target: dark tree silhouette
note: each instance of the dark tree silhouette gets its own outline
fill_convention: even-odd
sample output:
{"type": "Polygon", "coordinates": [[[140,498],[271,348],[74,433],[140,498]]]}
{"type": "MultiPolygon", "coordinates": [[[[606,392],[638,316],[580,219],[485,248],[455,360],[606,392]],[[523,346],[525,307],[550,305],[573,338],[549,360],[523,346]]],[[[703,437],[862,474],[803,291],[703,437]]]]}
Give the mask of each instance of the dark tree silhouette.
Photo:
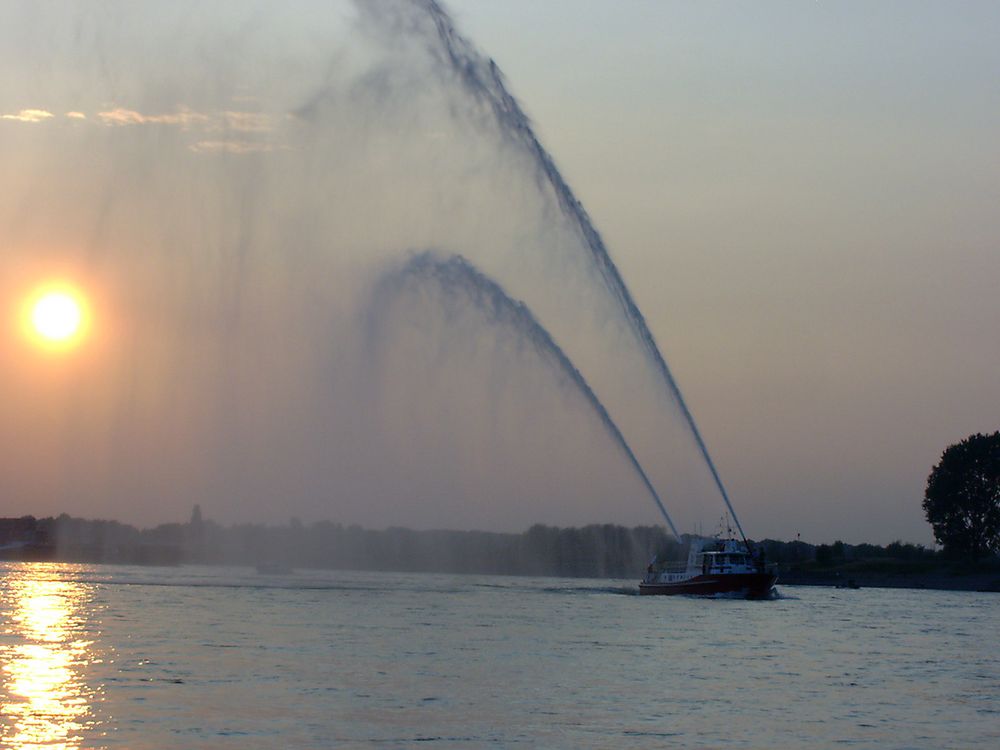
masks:
{"type": "Polygon", "coordinates": [[[1000,552],[1000,431],[989,435],[975,434],[945,449],[939,464],[934,467],[928,479],[923,506],[928,522],[932,525],[935,538],[944,548],[944,552],[978,559],[992,553],[1000,552]]]}

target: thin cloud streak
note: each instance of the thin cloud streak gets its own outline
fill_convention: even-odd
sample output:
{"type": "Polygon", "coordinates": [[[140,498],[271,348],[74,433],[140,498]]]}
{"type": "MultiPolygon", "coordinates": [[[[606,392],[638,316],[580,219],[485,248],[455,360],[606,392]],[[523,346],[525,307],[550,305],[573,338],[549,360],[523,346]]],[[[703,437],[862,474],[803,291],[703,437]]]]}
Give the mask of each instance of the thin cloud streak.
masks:
{"type": "Polygon", "coordinates": [[[266,133],[274,130],[273,118],[268,114],[256,112],[230,110],[212,113],[203,113],[184,107],[174,113],[146,114],[136,110],[119,107],[114,109],[100,112],[96,115],[102,123],[108,126],[120,127],[140,125],[157,125],[176,126],[186,131],[196,129],[206,132],[218,132],[233,131],[245,133],[266,133]]]}
{"type": "Polygon", "coordinates": [[[134,110],[122,108],[115,109],[98,113],[97,117],[106,125],[119,127],[137,125],[153,124],[158,125],[177,125],[183,130],[187,130],[200,123],[206,123],[210,120],[206,115],[186,109],[182,109],[176,113],[170,114],[147,115],[134,110]]]}
{"type": "Polygon", "coordinates": [[[0,119],[4,120],[28,123],[39,123],[54,117],[53,113],[40,109],[23,109],[15,114],[6,114],[0,115],[0,119]]]}

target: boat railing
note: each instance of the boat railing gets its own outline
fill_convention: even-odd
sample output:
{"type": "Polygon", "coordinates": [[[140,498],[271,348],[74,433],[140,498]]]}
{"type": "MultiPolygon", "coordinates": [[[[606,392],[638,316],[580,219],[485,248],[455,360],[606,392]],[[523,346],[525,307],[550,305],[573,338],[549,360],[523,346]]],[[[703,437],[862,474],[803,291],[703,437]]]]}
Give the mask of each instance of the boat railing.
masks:
{"type": "Polygon", "coordinates": [[[683,573],[687,571],[687,563],[668,563],[657,568],[657,572],[662,573],[683,573]]]}

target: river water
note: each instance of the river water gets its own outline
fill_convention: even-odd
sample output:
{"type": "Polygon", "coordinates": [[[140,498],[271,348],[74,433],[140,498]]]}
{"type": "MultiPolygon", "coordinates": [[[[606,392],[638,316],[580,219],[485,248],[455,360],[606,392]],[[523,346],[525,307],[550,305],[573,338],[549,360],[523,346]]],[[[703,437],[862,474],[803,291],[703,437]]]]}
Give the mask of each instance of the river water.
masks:
{"type": "Polygon", "coordinates": [[[0,568],[0,745],[6,748],[130,748],[525,747],[570,748],[673,747],[797,748],[806,747],[956,748],[1000,746],[1000,595],[878,589],[857,591],[785,586],[774,601],[637,596],[635,582],[313,571],[268,577],[247,569],[198,567],[152,568],[50,564],[2,564],[0,568]]]}

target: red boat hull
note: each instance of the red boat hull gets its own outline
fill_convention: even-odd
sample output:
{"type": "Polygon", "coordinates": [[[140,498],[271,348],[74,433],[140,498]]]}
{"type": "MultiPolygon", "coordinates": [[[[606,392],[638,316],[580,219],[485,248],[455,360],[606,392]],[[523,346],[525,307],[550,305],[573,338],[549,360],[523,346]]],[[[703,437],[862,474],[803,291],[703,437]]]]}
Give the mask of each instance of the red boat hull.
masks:
{"type": "Polygon", "coordinates": [[[744,594],[748,598],[763,598],[768,596],[777,579],[776,575],[769,573],[749,573],[745,574],[728,574],[700,575],[684,581],[665,583],[652,583],[640,582],[639,587],[639,595],[706,595],[736,593],[744,594]]]}

